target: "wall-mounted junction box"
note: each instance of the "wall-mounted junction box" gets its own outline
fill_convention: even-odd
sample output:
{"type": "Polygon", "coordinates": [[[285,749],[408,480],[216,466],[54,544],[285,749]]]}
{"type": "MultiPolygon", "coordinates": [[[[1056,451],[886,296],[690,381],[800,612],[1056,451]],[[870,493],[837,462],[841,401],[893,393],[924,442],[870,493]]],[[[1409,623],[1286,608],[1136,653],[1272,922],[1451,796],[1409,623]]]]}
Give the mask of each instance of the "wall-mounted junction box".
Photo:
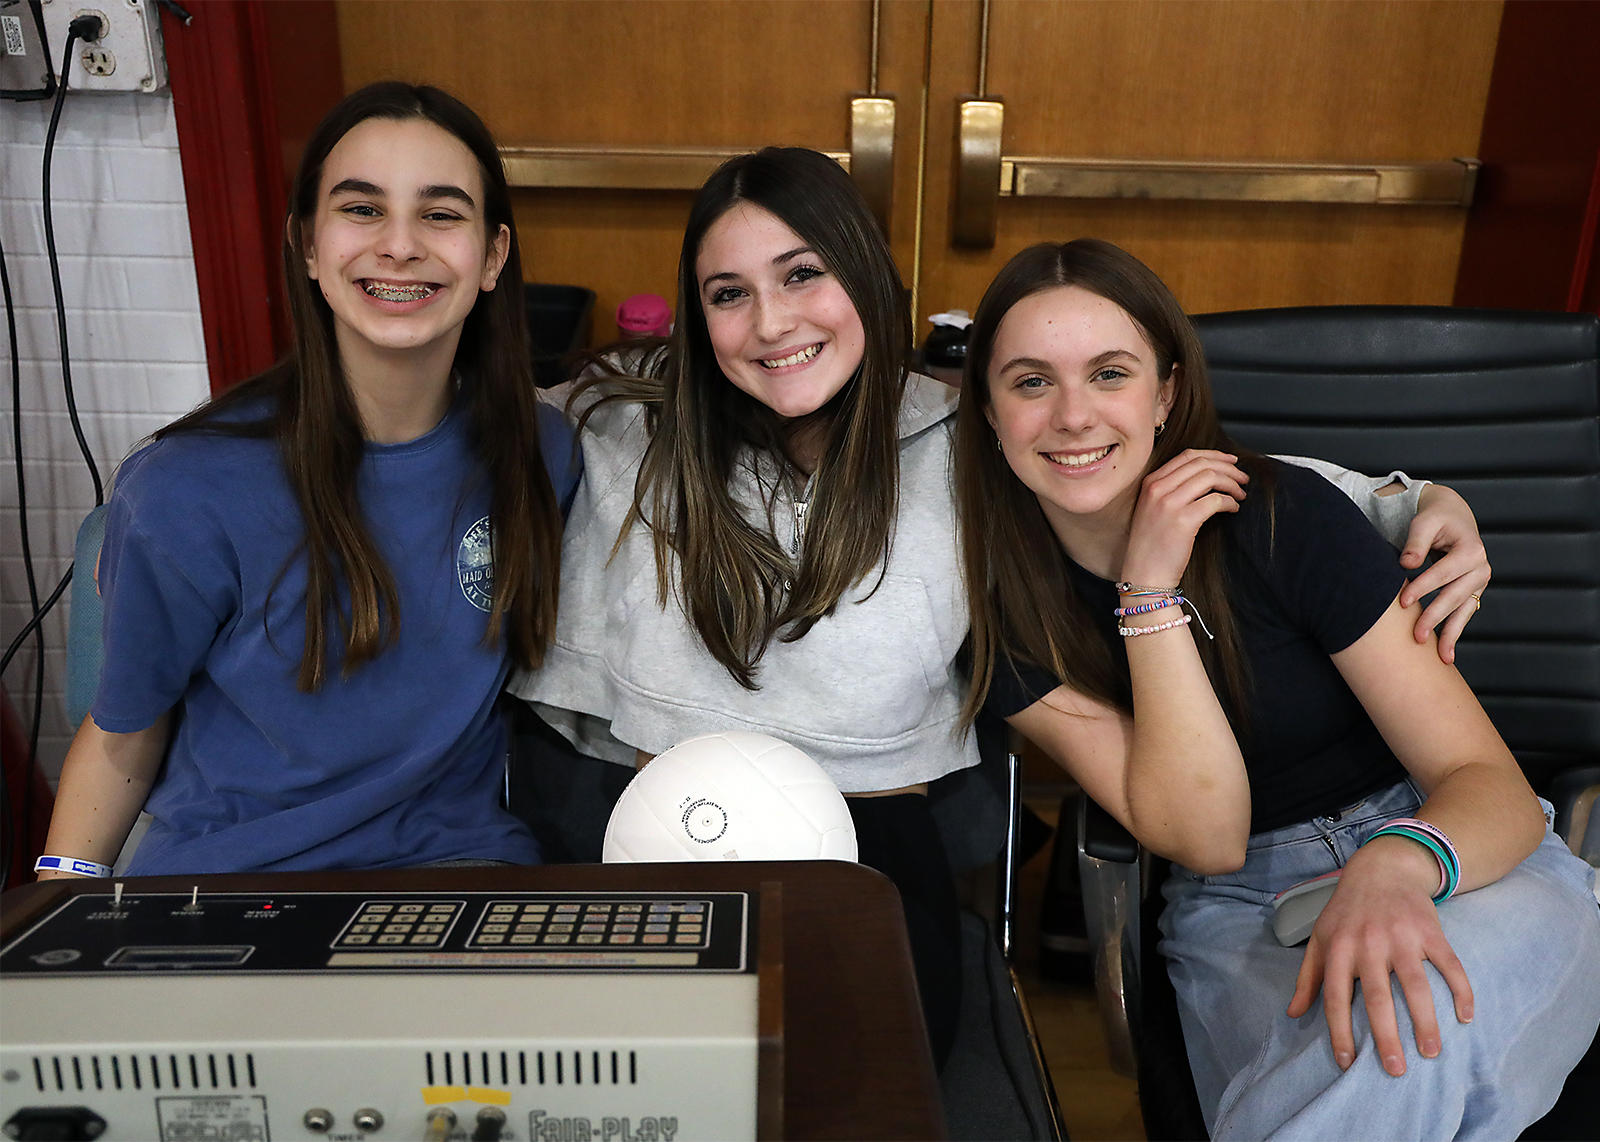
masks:
{"type": "Polygon", "coordinates": [[[0,98],[29,101],[47,98],[54,93],[54,75],[43,44],[43,26],[38,3],[25,0],[0,0],[0,98]]]}
{"type": "Polygon", "coordinates": [[[156,0],[43,0],[43,11],[51,56],[58,68],[71,21],[81,14],[99,16],[105,32],[97,42],[77,42],[66,81],[71,89],[81,91],[157,91],[167,86],[167,74],[156,0]]]}

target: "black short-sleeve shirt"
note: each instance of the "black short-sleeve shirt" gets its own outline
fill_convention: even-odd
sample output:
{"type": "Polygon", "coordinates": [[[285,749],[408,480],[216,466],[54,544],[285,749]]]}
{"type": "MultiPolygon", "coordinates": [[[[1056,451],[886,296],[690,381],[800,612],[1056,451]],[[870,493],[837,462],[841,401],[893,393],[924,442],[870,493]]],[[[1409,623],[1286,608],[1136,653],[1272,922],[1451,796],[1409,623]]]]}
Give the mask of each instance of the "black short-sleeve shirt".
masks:
{"type": "MultiPolygon", "coordinates": [[[[1250,670],[1250,702],[1241,744],[1252,792],[1252,834],[1332,813],[1403,778],[1406,773],[1328,657],[1352,645],[1373,626],[1397,594],[1405,579],[1394,548],[1373,530],[1357,507],[1328,481],[1310,470],[1271,461],[1277,478],[1272,514],[1261,495],[1248,496],[1239,513],[1225,517],[1230,598],[1250,670]]],[[[1060,684],[1049,672],[1026,663],[997,663],[987,703],[988,710],[1005,718],[1021,711],[1060,684]]],[[[1116,661],[1126,668],[1126,651],[1112,611],[1118,604],[1114,585],[1067,561],[1071,582],[1086,602],[1116,661]]],[[[1191,623],[1196,638],[1205,636],[1191,623]]]]}

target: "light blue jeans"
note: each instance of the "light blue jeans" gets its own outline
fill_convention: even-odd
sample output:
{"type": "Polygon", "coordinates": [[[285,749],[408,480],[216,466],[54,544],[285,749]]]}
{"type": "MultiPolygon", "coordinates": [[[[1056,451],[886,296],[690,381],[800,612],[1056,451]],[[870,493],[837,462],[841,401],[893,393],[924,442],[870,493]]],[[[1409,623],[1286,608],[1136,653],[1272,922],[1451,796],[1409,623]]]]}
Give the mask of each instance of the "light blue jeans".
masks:
{"type": "Polygon", "coordinates": [[[1513,1139],[1554,1104],[1566,1075],[1586,1051],[1600,1024],[1600,913],[1594,893],[1595,872],[1548,831],[1540,847],[1499,882],[1448,900],[1439,907],[1440,922],[1473,987],[1475,1014],[1470,1026],[1456,1022],[1452,995],[1441,976],[1428,965],[1443,1048],[1434,1060],[1419,1056],[1402,991],[1390,977],[1408,1071],[1399,1079],[1386,1074],[1374,1048],[1358,985],[1352,1013],[1357,1059],[1342,1073],[1334,1061],[1320,998],[1299,1020],[1285,1015],[1305,947],[1280,947],[1271,930],[1271,899],[1281,889],[1343,866],[1364,838],[1390,819],[1413,814],[1422,797],[1405,781],[1338,814],[1252,836],[1243,868],[1225,876],[1200,877],[1176,866],[1166,885],[1161,944],[1177,994],[1188,1055],[1212,1139],[1513,1139]]]}

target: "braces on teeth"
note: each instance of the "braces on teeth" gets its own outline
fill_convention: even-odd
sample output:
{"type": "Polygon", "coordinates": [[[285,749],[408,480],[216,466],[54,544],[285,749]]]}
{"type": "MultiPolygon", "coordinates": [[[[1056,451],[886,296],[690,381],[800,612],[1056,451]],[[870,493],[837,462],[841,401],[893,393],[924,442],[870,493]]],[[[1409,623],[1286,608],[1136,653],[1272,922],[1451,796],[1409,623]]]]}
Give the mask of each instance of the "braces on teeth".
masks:
{"type": "Polygon", "coordinates": [[[364,288],[369,295],[379,299],[399,302],[418,300],[434,292],[435,286],[421,284],[407,287],[391,286],[375,282],[368,282],[364,288]]]}

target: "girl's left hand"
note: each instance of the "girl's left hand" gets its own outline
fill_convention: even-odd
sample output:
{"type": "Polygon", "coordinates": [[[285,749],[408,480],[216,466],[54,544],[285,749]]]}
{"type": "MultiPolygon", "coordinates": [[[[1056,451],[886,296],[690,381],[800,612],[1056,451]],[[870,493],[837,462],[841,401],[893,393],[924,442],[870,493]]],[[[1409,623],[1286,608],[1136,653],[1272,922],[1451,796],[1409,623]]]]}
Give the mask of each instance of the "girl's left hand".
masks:
{"type": "Polygon", "coordinates": [[[1410,528],[1400,563],[1409,570],[1421,566],[1432,549],[1445,553],[1437,562],[1405,586],[1400,597],[1401,606],[1408,606],[1437,589],[1438,594],[1415,623],[1414,636],[1419,643],[1425,642],[1430,631],[1439,628],[1438,654],[1445,663],[1453,663],[1457,638],[1480,605],[1479,599],[1489,582],[1491,570],[1474,515],[1463,497],[1447,487],[1430,483],[1419,497],[1419,509],[1410,528]]]}
{"type": "Polygon", "coordinates": [[[1451,988],[1457,1020],[1467,1024],[1473,1017],[1473,993],[1465,971],[1442,931],[1431,896],[1438,883],[1438,866],[1427,851],[1405,838],[1385,836],[1360,849],[1348,862],[1335,892],[1319,918],[1308,943],[1287,1015],[1295,1019],[1307,1012],[1320,989],[1334,1056],[1341,1069],[1349,1068],[1355,1057],[1352,1017],[1354,983],[1359,979],[1375,1046],[1388,1073],[1399,1077],[1406,1069],[1389,976],[1398,977],[1411,1017],[1418,1051],[1425,1059],[1438,1056],[1441,1040],[1425,963],[1431,962],[1451,988]]]}

